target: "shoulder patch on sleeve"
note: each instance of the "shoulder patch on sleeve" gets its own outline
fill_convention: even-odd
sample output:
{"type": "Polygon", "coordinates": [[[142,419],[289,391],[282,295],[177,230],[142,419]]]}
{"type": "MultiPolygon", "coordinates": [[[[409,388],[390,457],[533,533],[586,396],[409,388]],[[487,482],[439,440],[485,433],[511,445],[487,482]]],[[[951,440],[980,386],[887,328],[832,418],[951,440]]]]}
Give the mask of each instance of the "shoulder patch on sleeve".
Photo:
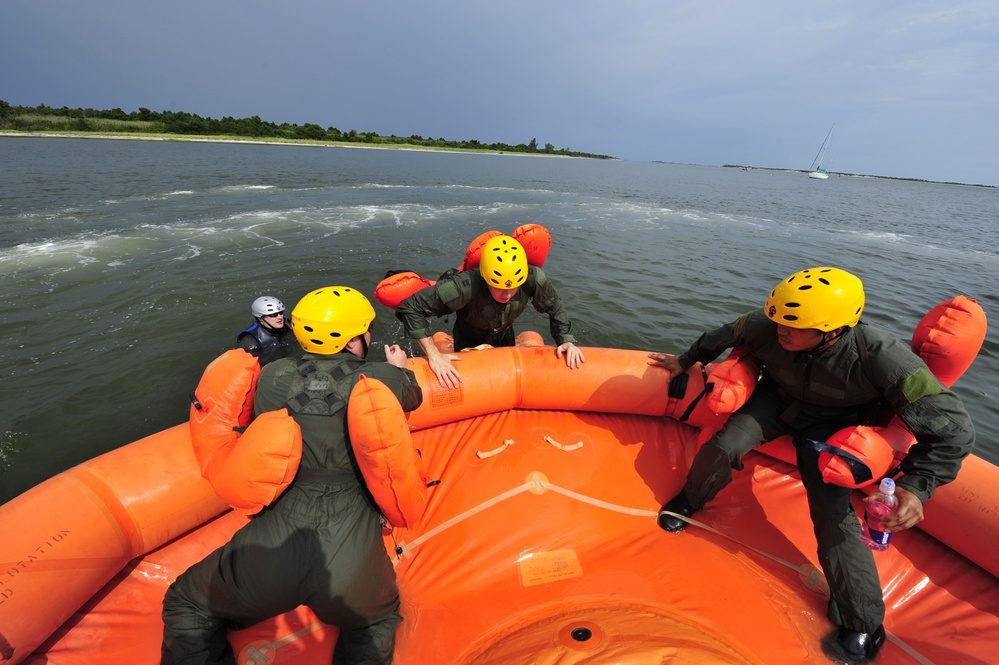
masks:
{"type": "Polygon", "coordinates": [[[460,291],[453,279],[442,280],[438,285],[438,294],[443,303],[447,303],[460,297],[460,291]]]}
{"type": "Polygon", "coordinates": [[[900,388],[908,403],[913,403],[926,396],[940,394],[943,390],[940,383],[927,368],[921,367],[903,381],[900,388]]]}

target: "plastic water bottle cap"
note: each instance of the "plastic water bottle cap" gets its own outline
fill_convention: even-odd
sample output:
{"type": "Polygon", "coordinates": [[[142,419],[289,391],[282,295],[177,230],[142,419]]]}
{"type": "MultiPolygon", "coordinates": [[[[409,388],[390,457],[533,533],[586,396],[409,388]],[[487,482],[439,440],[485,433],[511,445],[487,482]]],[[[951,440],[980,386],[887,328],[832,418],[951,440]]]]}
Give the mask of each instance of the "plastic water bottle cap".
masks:
{"type": "Polygon", "coordinates": [[[889,493],[893,493],[895,489],[895,483],[893,479],[889,478],[883,478],[880,483],[880,488],[882,492],[889,493]]]}

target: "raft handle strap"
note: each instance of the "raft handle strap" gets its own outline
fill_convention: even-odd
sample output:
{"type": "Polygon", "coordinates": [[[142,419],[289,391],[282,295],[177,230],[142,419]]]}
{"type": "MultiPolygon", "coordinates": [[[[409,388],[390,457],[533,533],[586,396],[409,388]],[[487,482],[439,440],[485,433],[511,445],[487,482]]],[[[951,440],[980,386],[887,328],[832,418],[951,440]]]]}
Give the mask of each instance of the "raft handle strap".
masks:
{"type": "Polygon", "coordinates": [[[202,411],[204,408],[197,398],[195,392],[190,392],[190,401],[197,411],[202,411]]]}
{"type": "MultiPolygon", "coordinates": [[[[679,422],[686,422],[703,397],[713,390],[714,384],[708,381],[708,375],[703,362],[700,366],[703,379],[704,388],[690,403],[682,415],[678,418],[679,422]]],[[[685,379],[683,389],[684,395],[686,391],[686,384],[687,374],[680,375],[685,379]]],[[[672,380],[669,385],[672,387],[672,380]]],[[[671,393],[669,397],[674,397],[671,393]]],[[[679,397],[683,397],[682,393],[679,397]]]]}
{"type": "Polygon", "coordinates": [[[827,443],[808,439],[805,443],[818,452],[831,454],[842,459],[849,467],[855,481],[860,484],[873,480],[873,475],[870,468],[858,457],[843,449],[827,443]]]}

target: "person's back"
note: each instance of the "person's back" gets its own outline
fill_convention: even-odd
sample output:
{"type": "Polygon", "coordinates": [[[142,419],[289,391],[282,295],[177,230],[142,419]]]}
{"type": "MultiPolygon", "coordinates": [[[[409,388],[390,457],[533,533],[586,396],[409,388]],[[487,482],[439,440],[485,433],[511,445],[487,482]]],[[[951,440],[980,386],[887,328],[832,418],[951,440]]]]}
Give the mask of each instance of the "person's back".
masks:
{"type": "Polygon", "coordinates": [[[340,628],[334,656],[336,663],[388,665],[392,659],[395,629],[401,619],[395,575],[382,540],[382,515],[365,489],[364,480],[352,461],[346,413],[351,390],[362,374],[378,379],[394,393],[405,411],[414,409],[422,402],[422,392],[412,372],[406,368],[406,354],[398,346],[386,347],[386,364],[366,361],[374,310],[364,296],[349,287],[324,287],[305,296],[292,313],[292,328],[305,353],[302,359],[281,358],[262,368],[256,388],[254,410],[257,415],[286,408],[302,432],[302,456],[296,477],[286,491],[259,513],[227,543],[180,576],[164,597],[162,665],[177,663],[233,663],[233,653],[226,639],[226,628],[248,626],[306,604],[321,621],[340,628]]]}

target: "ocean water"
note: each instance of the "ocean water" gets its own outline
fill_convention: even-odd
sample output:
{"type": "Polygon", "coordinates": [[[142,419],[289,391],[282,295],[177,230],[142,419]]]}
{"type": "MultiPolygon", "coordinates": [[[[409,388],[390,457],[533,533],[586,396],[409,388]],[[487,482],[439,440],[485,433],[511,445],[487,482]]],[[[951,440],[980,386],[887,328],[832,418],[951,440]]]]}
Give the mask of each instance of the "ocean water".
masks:
{"type": "MultiPolygon", "coordinates": [[[[567,304],[580,345],[681,352],[702,332],[761,305],[776,281],[801,268],[832,264],[860,275],[868,291],[864,320],[908,339],[921,316],[939,301],[961,294],[975,299],[999,322],[998,189],[860,177],[811,180],[799,172],[540,157],[220,143],[0,137],[0,290],[5,324],[0,329],[0,502],[68,467],[186,419],[189,398],[206,364],[232,344],[236,333],[250,324],[249,303],[260,294],[276,295],[291,309],[301,296],[319,286],[348,284],[370,295],[387,270],[409,269],[431,279],[460,263],[469,242],[491,228],[507,233],[531,221],[546,226],[555,240],[545,267],[567,304]]],[[[999,463],[999,336],[994,323],[979,358],[956,386],[979,430],[977,455],[999,463]]],[[[377,303],[376,343],[406,342],[392,313],[377,303]]],[[[528,311],[515,327],[547,333],[547,319],[528,311]]]]}

